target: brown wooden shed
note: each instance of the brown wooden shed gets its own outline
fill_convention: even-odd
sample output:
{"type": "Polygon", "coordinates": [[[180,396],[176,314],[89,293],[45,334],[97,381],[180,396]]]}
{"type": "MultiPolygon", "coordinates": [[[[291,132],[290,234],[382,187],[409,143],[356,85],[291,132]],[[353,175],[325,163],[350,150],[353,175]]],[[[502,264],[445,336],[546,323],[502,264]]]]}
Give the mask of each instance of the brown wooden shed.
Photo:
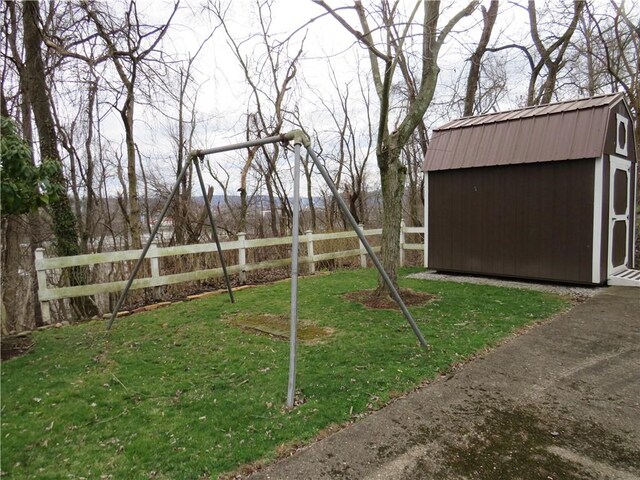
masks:
{"type": "Polygon", "coordinates": [[[638,169],[631,116],[622,94],[613,94],[455,120],[435,130],[424,163],[425,187],[425,266],[436,270],[583,284],[640,284],[640,272],[632,270],[635,229],[638,169]]]}

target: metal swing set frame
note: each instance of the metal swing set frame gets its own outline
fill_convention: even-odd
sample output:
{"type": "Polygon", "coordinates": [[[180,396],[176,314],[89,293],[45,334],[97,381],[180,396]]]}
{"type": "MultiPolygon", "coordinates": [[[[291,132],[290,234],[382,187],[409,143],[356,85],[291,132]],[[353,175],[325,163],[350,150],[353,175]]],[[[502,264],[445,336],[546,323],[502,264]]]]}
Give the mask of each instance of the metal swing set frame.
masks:
{"type": "Polygon", "coordinates": [[[301,130],[293,130],[285,134],[207,149],[191,151],[186,162],[176,178],[173,188],[149,237],[140,255],[118,300],[107,325],[107,330],[111,329],[126,296],[145,258],[162,222],[168,211],[182,181],[192,163],[195,167],[207,210],[223,273],[226,286],[231,303],[235,301],[219,239],[211,206],[207,199],[205,185],[200,164],[207,155],[276,143],[294,143],[294,191],[292,223],[291,279],[290,345],[288,390],[287,395],[287,408],[293,408],[295,400],[296,361],[297,343],[297,307],[299,231],[301,148],[305,148],[336,200],[343,214],[348,220],[364,247],[387,287],[392,297],[396,301],[422,347],[429,346],[394,285],[338,191],[336,186],[325,168],[312,148],[309,137],[301,130]]]}

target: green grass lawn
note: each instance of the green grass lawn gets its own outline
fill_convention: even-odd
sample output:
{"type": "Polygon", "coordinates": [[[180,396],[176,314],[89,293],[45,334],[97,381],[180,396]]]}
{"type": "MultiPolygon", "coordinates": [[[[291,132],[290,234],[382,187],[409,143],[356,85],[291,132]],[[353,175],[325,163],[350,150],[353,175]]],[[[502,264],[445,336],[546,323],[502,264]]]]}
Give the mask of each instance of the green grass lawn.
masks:
{"type": "Polygon", "coordinates": [[[57,478],[169,479],[212,478],[252,461],[274,458],[278,445],[308,441],[331,424],[339,424],[380,405],[498,341],[522,326],[547,317],[568,305],[565,299],[545,293],[477,285],[402,279],[401,286],[436,294],[436,299],[422,307],[410,308],[432,349],[422,350],[400,311],[369,310],[342,297],[347,292],[376,286],[376,273],[371,270],[353,270],[299,279],[299,318],[333,330],[332,336],[322,343],[299,346],[297,387],[304,402],[292,411],[284,410],[288,371],[288,342],[249,333],[224,320],[234,313],[264,313],[280,315],[289,313],[289,282],[284,282],[236,292],[236,305],[221,295],[119,319],[107,335],[103,321],[34,333],[36,347],[30,354],[2,363],[1,470],[11,478],[57,478]]]}

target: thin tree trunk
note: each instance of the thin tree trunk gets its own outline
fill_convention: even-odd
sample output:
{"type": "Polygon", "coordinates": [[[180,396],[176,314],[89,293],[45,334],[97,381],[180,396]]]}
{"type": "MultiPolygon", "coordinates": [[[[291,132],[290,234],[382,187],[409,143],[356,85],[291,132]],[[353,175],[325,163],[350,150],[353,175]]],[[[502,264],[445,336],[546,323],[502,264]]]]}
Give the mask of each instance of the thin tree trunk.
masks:
{"type": "Polygon", "coordinates": [[[30,286],[32,298],[36,300],[32,302],[34,321],[34,325],[36,328],[44,325],[40,303],[37,301],[39,288],[35,266],[35,251],[42,246],[42,223],[41,212],[38,210],[29,214],[28,220],[29,226],[28,230],[30,251],[28,263],[28,267],[30,279],[30,286]]]}
{"type": "Polygon", "coordinates": [[[310,216],[310,227],[313,232],[316,232],[317,226],[317,222],[316,211],[314,202],[313,197],[312,186],[312,165],[310,164],[308,155],[306,155],[302,162],[307,185],[307,194],[310,216]]]}
{"type": "Polygon", "coordinates": [[[240,197],[240,208],[238,224],[237,229],[238,232],[245,232],[246,234],[247,228],[248,202],[246,188],[239,189],[240,197]]]}
{"type": "Polygon", "coordinates": [[[136,159],[136,150],[133,132],[134,118],[134,104],[133,81],[132,81],[123,110],[121,111],[121,115],[125,128],[125,137],[127,156],[128,203],[128,221],[130,230],[132,249],[138,249],[142,248],[141,237],[141,232],[140,209],[138,195],[136,159]]]}
{"type": "Polygon", "coordinates": [[[279,234],[278,228],[277,213],[274,194],[273,189],[271,171],[270,167],[267,167],[268,169],[265,176],[265,183],[267,190],[269,202],[270,212],[270,225],[273,236],[278,236],[279,234]]]}
{"type": "MultiPolygon", "coordinates": [[[[187,236],[187,226],[189,219],[187,189],[187,176],[185,175],[181,182],[176,196],[173,201],[172,215],[175,243],[178,245],[183,245],[187,236]]],[[[184,102],[186,83],[187,81],[184,76],[184,72],[180,70],[180,88],[178,98],[178,127],[177,152],[176,179],[183,167],[184,163],[187,159],[185,157],[184,112],[184,102]]]]}
{"type": "Polygon", "coordinates": [[[94,111],[97,101],[98,80],[94,78],[89,85],[87,120],[87,136],[85,144],[86,166],[85,186],[87,191],[86,204],[86,210],[84,224],[85,228],[81,233],[81,248],[83,252],[89,252],[89,240],[94,237],[96,224],[95,209],[97,202],[94,186],[94,175],[95,169],[92,145],[93,141],[94,119],[94,111]]]}

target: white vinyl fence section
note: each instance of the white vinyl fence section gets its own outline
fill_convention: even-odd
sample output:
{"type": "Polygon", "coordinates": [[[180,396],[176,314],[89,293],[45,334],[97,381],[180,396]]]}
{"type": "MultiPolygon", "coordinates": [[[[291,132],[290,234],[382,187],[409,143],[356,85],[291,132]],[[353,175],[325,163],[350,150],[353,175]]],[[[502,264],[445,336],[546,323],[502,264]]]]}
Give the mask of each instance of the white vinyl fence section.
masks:
{"type": "MultiPolygon", "coordinates": [[[[126,284],[126,280],[77,286],[61,287],[48,287],[47,271],[72,267],[137,260],[143,250],[133,250],[62,257],[44,258],[44,249],[40,248],[35,251],[35,265],[37,273],[39,302],[42,310],[43,322],[48,325],[51,321],[50,301],[122,291],[126,284]]],[[[159,258],[201,253],[217,253],[215,242],[162,248],[152,244],[146,257],[150,262],[152,276],[135,279],[130,289],[152,288],[192,281],[203,280],[223,276],[222,268],[217,268],[161,275],[159,265],[159,258]]],[[[245,282],[245,273],[258,270],[281,267],[291,265],[291,258],[262,261],[257,263],[246,263],[247,249],[281,245],[292,245],[292,236],[248,240],[245,233],[239,233],[236,241],[221,242],[222,251],[238,250],[238,264],[226,266],[229,274],[239,273],[241,282],[245,282]]],[[[360,256],[360,264],[365,269],[367,265],[367,254],[361,242],[358,249],[314,254],[314,242],[330,240],[357,238],[356,232],[352,231],[316,234],[309,230],[299,237],[302,245],[306,243],[307,255],[299,257],[299,264],[308,264],[310,273],[315,272],[315,264],[322,261],[360,256]]],[[[401,266],[404,262],[404,250],[422,250],[424,245],[405,243],[405,234],[420,234],[424,232],[423,227],[406,227],[402,221],[400,241],[401,266]]],[[[366,236],[381,236],[382,229],[363,230],[366,236]]],[[[379,252],[380,247],[373,247],[374,252],[379,252]]]]}

